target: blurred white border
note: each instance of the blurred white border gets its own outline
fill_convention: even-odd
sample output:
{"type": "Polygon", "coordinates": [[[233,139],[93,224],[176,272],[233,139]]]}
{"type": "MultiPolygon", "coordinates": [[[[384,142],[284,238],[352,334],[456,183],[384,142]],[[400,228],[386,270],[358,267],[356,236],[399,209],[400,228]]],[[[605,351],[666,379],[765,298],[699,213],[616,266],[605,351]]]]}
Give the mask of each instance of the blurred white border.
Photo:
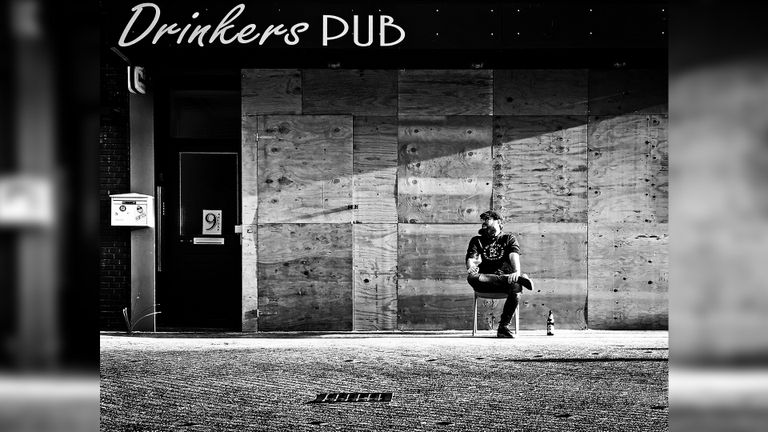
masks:
{"type": "Polygon", "coordinates": [[[9,401],[29,400],[39,401],[52,399],[65,401],[75,399],[91,399],[97,403],[100,394],[99,381],[98,377],[91,378],[78,376],[32,375],[28,376],[20,375],[0,375],[0,404],[9,401]]]}

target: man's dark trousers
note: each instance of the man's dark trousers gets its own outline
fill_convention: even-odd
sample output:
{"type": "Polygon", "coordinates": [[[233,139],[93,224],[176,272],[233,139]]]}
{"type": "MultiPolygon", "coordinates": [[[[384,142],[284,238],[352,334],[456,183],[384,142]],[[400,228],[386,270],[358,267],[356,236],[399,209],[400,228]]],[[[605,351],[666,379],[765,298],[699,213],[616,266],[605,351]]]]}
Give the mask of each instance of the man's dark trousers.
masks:
{"type": "Polygon", "coordinates": [[[510,282],[507,275],[501,275],[477,273],[468,276],[467,281],[477,293],[502,293],[509,294],[505,302],[499,324],[500,327],[508,325],[519,303],[522,287],[519,283],[510,282]]]}

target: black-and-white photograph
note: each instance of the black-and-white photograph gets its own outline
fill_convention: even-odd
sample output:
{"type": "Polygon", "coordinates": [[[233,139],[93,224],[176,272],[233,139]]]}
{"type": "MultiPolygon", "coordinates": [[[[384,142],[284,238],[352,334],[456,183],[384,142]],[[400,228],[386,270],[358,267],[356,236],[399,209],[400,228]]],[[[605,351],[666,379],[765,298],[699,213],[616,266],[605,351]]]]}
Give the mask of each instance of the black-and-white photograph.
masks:
{"type": "Polygon", "coordinates": [[[114,112],[102,120],[102,170],[99,191],[109,208],[101,222],[102,269],[110,269],[100,292],[101,354],[101,423],[103,431],[184,429],[189,430],[666,430],[668,426],[668,184],[667,15],[664,4],[390,2],[371,6],[301,2],[151,2],[103,4],[102,99],[114,112]]]}
{"type": "Polygon", "coordinates": [[[756,201],[766,152],[758,149],[768,72],[756,62],[697,60],[720,46],[703,29],[713,22],[734,23],[701,7],[693,29],[672,22],[686,8],[663,1],[391,1],[387,2],[102,0],[80,9],[33,0],[13,0],[9,8],[13,68],[2,68],[9,128],[0,155],[0,237],[1,281],[12,289],[0,289],[0,430],[106,431],[667,431],[675,408],[678,430],[719,430],[737,418],[745,430],[761,421],[768,378],[760,367],[768,338],[740,331],[744,324],[766,327],[756,306],[767,297],[757,293],[768,218],[757,219],[764,198],[756,201]],[[719,225],[727,211],[755,224],[719,225]],[[670,372],[670,323],[675,322],[674,366],[670,372]],[[72,24],[88,16],[94,26],[72,24]]]}

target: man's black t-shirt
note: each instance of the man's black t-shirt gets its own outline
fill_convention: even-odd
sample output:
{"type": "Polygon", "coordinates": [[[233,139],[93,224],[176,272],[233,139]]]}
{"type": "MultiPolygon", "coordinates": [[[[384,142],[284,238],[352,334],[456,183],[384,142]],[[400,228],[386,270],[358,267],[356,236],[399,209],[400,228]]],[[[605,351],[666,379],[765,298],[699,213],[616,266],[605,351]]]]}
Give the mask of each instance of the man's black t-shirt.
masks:
{"type": "Polygon", "coordinates": [[[480,273],[491,274],[498,273],[507,274],[512,272],[509,254],[513,252],[520,253],[519,245],[515,237],[511,234],[504,233],[491,239],[485,236],[475,236],[470,240],[467,252],[466,259],[479,257],[483,260],[479,266],[480,273]]]}

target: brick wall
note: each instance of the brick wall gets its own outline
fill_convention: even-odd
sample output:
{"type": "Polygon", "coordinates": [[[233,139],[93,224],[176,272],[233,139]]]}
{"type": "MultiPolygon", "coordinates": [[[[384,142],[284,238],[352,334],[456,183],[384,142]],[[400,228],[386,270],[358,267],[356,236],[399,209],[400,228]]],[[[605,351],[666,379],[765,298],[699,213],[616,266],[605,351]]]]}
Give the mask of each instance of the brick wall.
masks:
{"type": "Polygon", "coordinates": [[[127,68],[124,62],[113,52],[103,49],[101,55],[101,112],[99,138],[99,193],[100,213],[99,254],[99,325],[101,330],[122,330],[126,328],[120,311],[129,304],[130,290],[130,232],[124,228],[114,228],[109,225],[109,194],[129,192],[130,143],[129,138],[129,97],[126,84],[127,78],[127,68]]]}

